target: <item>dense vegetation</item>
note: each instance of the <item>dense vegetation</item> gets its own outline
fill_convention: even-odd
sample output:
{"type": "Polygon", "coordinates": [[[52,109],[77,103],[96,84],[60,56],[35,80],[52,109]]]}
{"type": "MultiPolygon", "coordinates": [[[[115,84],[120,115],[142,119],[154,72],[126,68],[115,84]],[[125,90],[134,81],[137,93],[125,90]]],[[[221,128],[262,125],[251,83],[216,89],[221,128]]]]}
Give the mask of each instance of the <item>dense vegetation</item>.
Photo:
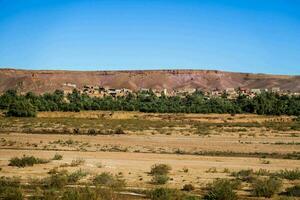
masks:
{"type": "Polygon", "coordinates": [[[260,94],[253,98],[249,98],[241,93],[237,99],[227,99],[225,94],[221,97],[209,98],[199,91],[185,97],[173,96],[170,97],[166,96],[157,97],[151,90],[148,92],[141,92],[134,94],[130,94],[126,96],[114,98],[110,96],[102,97],[104,98],[91,97],[86,94],[82,94],[76,90],[69,94],[65,98],[63,91],[57,90],[52,93],[48,93],[41,95],[36,95],[31,92],[24,95],[19,95],[13,90],[9,90],[0,96],[0,109],[8,110],[6,116],[35,116],[35,110],[40,111],[71,111],[78,112],[81,110],[115,110],[136,111],[147,112],[170,113],[228,113],[232,114],[239,113],[250,113],[272,115],[279,115],[283,114],[300,116],[300,96],[279,95],[275,93],[267,92],[260,94]]]}

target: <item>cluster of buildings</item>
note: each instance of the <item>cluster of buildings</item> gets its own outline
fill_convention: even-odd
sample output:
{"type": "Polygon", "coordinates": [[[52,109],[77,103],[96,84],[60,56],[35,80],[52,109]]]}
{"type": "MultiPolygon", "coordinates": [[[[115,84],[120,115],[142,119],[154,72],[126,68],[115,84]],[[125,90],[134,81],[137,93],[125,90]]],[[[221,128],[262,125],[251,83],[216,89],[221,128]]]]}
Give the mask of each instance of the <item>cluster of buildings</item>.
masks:
{"type": "Polygon", "coordinates": [[[225,95],[229,99],[233,99],[237,98],[241,94],[247,96],[250,98],[252,98],[264,92],[271,92],[276,93],[280,95],[300,95],[300,93],[294,93],[287,91],[282,90],[278,87],[274,87],[270,89],[261,89],[255,88],[251,89],[245,88],[227,88],[223,90],[218,89],[210,90],[205,90],[192,88],[188,88],[171,90],[164,89],[160,90],[156,89],[140,88],[139,91],[133,91],[129,89],[125,88],[112,88],[99,86],[89,85],[85,85],[82,89],[77,88],[76,84],[68,83],[64,83],[63,88],[65,94],[70,93],[76,88],[82,93],[88,94],[89,96],[98,97],[103,97],[107,96],[118,97],[125,96],[131,94],[135,94],[138,92],[148,92],[151,90],[158,98],[162,95],[169,96],[175,96],[184,97],[187,95],[192,94],[197,91],[202,91],[205,96],[210,97],[220,97],[225,95]]]}

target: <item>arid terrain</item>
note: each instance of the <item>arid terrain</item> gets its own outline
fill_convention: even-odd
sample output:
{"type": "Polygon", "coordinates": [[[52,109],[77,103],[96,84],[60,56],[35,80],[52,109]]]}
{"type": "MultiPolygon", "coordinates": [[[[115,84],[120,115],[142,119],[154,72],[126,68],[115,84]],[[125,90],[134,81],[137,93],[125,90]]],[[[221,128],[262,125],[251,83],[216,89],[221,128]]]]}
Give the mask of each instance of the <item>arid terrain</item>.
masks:
{"type": "MultiPolygon", "coordinates": [[[[23,183],[29,183],[34,179],[41,179],[48,176],[48,171],[54,168],[71,172],[81,169],[89,173],[78,184],[91,182],[93,176],[103,172],[109,172],[122,177],[126,182],[126,192],[136,192],[127,195],[129,199],[136,198],[147,198],[142,195],[137,197],[136,190],[147,190],[158,187],[151,182],[152,177],[149,173],[152,165],[160,163],[168,165],[172,168],[169,175],[170,179],[164,186],[172,188],[180,189],[186,184],[192,184],[195,189],[190,193],[201,196],[205,193],[207,184],[218,178],[234,178],[233,174],[242,170],[253,170],[253,176],[259,176],[259,171],[265,174],[276,174],[283,170],[296,170],[300,165],[300,125],[293,117],[283,116],[262,116],[246,114],[241,115],[201,114],[148,114],[136,112],[120,112],[84,111],[79,113],[57,112],[40,112],[36,118],[14,118],[0,117],[0,176],[20,176],[23,183]],[[22,157],[23,155],[32,156],[52,161],[46,163],[20,168],[8,164],[13,157],[22,157]],[[61,155],[63,159],[51,160],[57,154],[61,155]],[[71,166],[76,159],[82,161],[77,165],[71,166]]],[[[249,184],[246,180],[237,191],[240,199],[259,199],[252,196],[249,184]]],[[[283,178],[283,186],[280,192],[284,192],[286,188],[300,183],[299,179],[291,180],[283,178]]],[[[279,193],[274,198],[279,199],[279,193]]]]}
{"type": "Polygon", "coordinates": [[[266,88],[279,87],[283,90],[287,90],[295,92],[300,92],[300,76],[275,75],[227,72],[213,70],[151,70],[129,71],[70,71],[48,70],[43,70],[39,71],[31,70],[0,69],[0,92],[3,92],[9,89],[15,89],[21,92],[30,92],[39,93],[52,92],[56,89],[71,89],[63,85],[66,83],[75,84],[77,88],[81,88],[85,85],[95,85],[104,87],[119,88],[127,88],[133,90],[138,90],[142,88],[165,89],[171,90],[189,88],[196,88],[204,90],[212,90],[217,88],[221,90],[228,88],[236,88],[241,87],[250,89],[255,88],[266,88]]]}

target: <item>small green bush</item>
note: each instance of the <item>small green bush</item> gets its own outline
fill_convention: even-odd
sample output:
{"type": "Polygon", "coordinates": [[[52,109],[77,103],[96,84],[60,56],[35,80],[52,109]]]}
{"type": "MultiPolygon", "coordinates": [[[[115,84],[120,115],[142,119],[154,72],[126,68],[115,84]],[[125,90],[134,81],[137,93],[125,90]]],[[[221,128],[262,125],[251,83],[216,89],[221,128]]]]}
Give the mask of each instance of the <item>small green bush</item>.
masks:
{"type": "Polygon", "coordinates": [[[88,173],[84,171],[81,169],[78,170],[70,174],[68,174],[68,183],[75,183],[81,179],[82,178],[86,176],[87,176],[88,173]]]}
{"type": "Polygon", "coordinates": [[[62,160],[63,158],[64,157],[60,154],[56,153],[52,159],[53,160],[62,160]]]}
{"type": "Polygon", "coordinates": [[[152,166],[151,169],[150,174],[153,175],[166,175],[170,172],[171,168],[169,165],[163,164],[156,164],[152,166]]]}
{"type": "Polygon", "coordinates": [[[269,198],[273,196],[276,192],[278,192],[281,187],[282,183],[282,181],[274,177],[270,177],[270,178],[257,179],[253,181],[252,186],[252,192],[253,196],[260,197],[265,197],[269,198]]]}
{"type": "Polygon", "coordinates": [[[20,185],[20,178],[16,177],[6,177],[2,176],[0,179],[0,191],[1,193],[1,188],[6,187],[19,187],[20,185]]]}
{"type": "Polygon", "coordinates": [[[92,189],[86,188],[72,188],[74,189],[69,189],[64,192],[62,198],[64,200],[93,200],[100,199],[95,191],[90,190],[92,189]]]}
{"type": "Polygon", "coordinates": [[[68,176],[66,171],[65,170],[61,171],[54,170],[50,172],[50,177],[44,179],[44,186],[45,184],[47,188],[61,188],[65,186],[68,182],[68,176]]]}
{"type": "Polygon", "coordinates": [[[48,163],[49,161],[44,159],[33,157],[35,156],[25,156],[25,155],[21,158],[15,157],[10,160],[9,165],[10,166],[24,167],[29,166],[33,166],[35,164],[39,164],[48,163]]]}
{"type": "Polygon", "coordinates": [[[105,172],[101,173],[100,175],[98,175],[95,177],[93,182],[95,183],[93,184],[105,185],[109,184],[109,183],[114,181],[114,177],[111,173],[105,172]]]}
{"type": "Polygon", "coordinates": [[[190,170],[186,167],[184,167],[183,170],[184,173],[188,173],[189,171],[190,170]]]}
{"type": "Polygon", "coordinates": [[[74,167],[82,165],[85,163],[85,160],[81,159],[82,158],[78,158],[74,160],[73,159],[70,165],[72,167],[74,167]]]}
{"type": "Polygon", "coordinates": [[[179,190],[166,188],[157,188],[151,191],[149,196],[151,200],[180,200],[184,199],[184,194],[182,194],[179,190]]]}
{"type": "Polygon", "coordinates": [[[205,200],[236,200],[237,198],[237,196],[235,192],[234,191],[234,187],[235,187],[230,180],[226,179],[218,179],[213,182],[213,183],[208,185],[208,192],[204,197],[205,200]]]}
{"type": "Polygon", "coordinates": [[[287,188],[285,193],[287,194],[285,195],[296,197],[300,197],[300,184],[294,186],[293,187],[287,188]]]}
{"type": "Polygon", "coordinates": [[[50,177],[49,177],[44,180],[45,184],[46,185],[50,188],[57,188],[62,187],[67,184],[73,184],[80,180],[81,178],[87,176],[85,175],[89,174],[81,169],[75,171],[69,174],[67,170],[58,170],[58,168],[53,168],[47,173],[50,174],[50,177]]]}
{"type": "Polygon", "coordinates": [[[94,129],[89,129],[88,131],[88,135],[96,136],[97,134],[96,130],[94,129]]]}
{"type": "Polygon", "coordinates": [[[119,127],[115,129],[114,134],[126,134],[122,128],[120,127],[119,127]]]}
{"type": "Polygon", "coordinates": [[[21,189],[12,187],[6,187],[0,194],[0,199],[5,200],[23,200],[24,198],[23,194],[22,193],[21,189]]]}
{"type": "Polygon", "coordinates": [[[110,173],[104,172],[94,177],[93,182],[95,185],[106,186],[112,188],[117,189],[121,188],[125,186],[125,181],[114,176],[110,173]]]}
{"type": "Polygon", "coordinates": [[[162,185],[167,183],[169,179],[170,178],[166,175],[157,175],[157,174],[153,176],[151,182],[154,184],[162,185]]]}
{"type": "Polygon", "coordinates": [[[287,179],[290,180],[299,180],[300,178],[300,170],[298,169],[290,170],[284,169],[286,170],[281,170],[281,171],[275,174],[276,175],[280,177],[281,178],[287,179]]]}
{"type": "Polygon", "coordinates": [[[185,184],[182,189],[184,191],[192,191],[196,188],[191,184],[185,184]]]}
{"type": "Polygon", "coordinates": [[[14,200],[14,199],[18,200],[23,199],[23,197],[22,193],[19,188],[20,188],[20,179],[16,177],[1,177],[0,180],[0,199],[9,200],[14,200]]]}
{"type": "Polygon", "coordinates": [[[241,170],[237,172],[233,172],[232,171],[231,176],[233,176],[242,181],[251,182],[252,182],[253,179],[254,181],[254,171],[252,169],[249,169],[245,170],[241,170]]]}

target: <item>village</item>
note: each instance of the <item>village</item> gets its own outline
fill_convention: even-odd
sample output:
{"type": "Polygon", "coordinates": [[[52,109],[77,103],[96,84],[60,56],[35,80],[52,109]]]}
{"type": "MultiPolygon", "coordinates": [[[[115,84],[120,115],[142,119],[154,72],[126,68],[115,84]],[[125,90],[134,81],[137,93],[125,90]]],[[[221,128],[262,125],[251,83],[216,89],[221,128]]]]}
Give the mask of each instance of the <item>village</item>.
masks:
{"type": "Polygon", "coordinates": [[[136,91],[126,88],[113,88],[101,86],[93,85],[85,85],[82,87],[77,87],[76,84],[70,83],[63,83],[63,90],[66,95],[70,93],[76,88],[80,93],[84,93],[92,97],[105,97],[109,96],[114,97],[119,97],[126,96],[130,94],[134,95],[141,92],[147,93],[150,92],[154,94],[155,96],[160,97],[163,95],[166,96],[173,96],[184,97],[192,94],[198,91],[203,93],[204,96],[208,98],[221,97],[225,97],[229,99],[236,99],[239,95],[244,95],[250,98],[253,98],[258,95],[264,92],[270,92],[275,93],[281,96],[285,95],[292,96],[300,96],[300,92],[293,92],[285,90],[281,90],[280,87],[264,88],[242,88],[240,87],[236,88],[232,88],[220,89],[216,88],[212,90],[197,88],[187,88],[170,90],[165,88],[163,89],[141,88],[136,91]]]}

